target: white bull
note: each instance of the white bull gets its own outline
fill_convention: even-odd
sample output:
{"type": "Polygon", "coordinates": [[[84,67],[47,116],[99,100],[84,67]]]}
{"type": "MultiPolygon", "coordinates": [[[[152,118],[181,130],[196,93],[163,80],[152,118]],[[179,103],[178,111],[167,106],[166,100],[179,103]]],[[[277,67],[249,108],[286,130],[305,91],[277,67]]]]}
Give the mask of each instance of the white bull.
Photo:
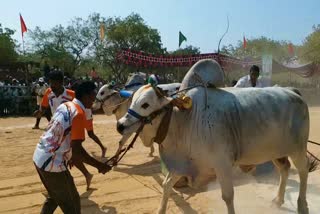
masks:
{"type": "MultiPolygon", "coordinates": [[[[279,170],[280,174],[280,181],[278,193],[274,201],[280,207],[284,202],[284,197],[289,168],[283,162],[283,157],[290,157],[297,169],[300,177],[300,189],[298,201],[298,212],[302,214],[308,214],[308,207],[306,199],[307,178],[308,176],[307,143],[309,132],[309,116],[308,107],[301,97],[291,90],[286,88],[274,87],[259,89],[254,88],[240,89],[229,88],[219,89],[212,88],[207,90],[207,107],[204,103],[205,88],[200,87],[189,90],[187,94],[194,102],[191,110],[180,110],[174,108],[170,118],[164,120],[170,120],[166,136],[159,146],[160,155],[169,172],[163,183],[163,196],[158,212],[165,213],[168,200],[172,188],[181,176],[188,176],[191,186],[197,186],[215,173],[220,184],[222,193],[222,197],[226,204],[229,214],[235,214],[233,199],[234,191],[232,177],[232,166],[237,165],[255,165],[272,160],[279,170]]],[[[160,89],[147,85],[137,90],[133,97],[129,112],[118,121],[117,126],[118,131],[125,136],[129,136],[136,131],[143,121],[150,116],[154,117],[152,123],[145,126],[144,131],[147,130],[150,138],[154,138],[157,134],[161,122],[172,106],[173,99],[163,95],[160,89]]]]}
{"type": "MultiPolygon", "coordinates": [[[[102,108],[105,114],[110,117],[113,113],[118,121],[128,110],[131,103],[131,97],[123,97],[121,91],[114,89],[108,85],[102,86],[97,94],[95,103],[93,105],[93,109],[96,110],[102,108]]],[[[157,85],[164,90],[170,94],[176,92],[180,87],[181,83],[172,83],[170,84],[163,84],[157,85]]],[[[154,151],[153,140],[145,140],[145,133],[143,130],[139,136],[141,138],[142,142],[146,147],[150,147],[150,151],[149,156],[153,156],[154,151]]],[[[126,142],[128,138],[126,136],[120,140],[118,149],[115,155],[119,154],[123,146],[126,142]]],[[[135,90],[131,91],[131,92],[135,91],[137,88],[142,86],[137,85],[135,90]]]]}

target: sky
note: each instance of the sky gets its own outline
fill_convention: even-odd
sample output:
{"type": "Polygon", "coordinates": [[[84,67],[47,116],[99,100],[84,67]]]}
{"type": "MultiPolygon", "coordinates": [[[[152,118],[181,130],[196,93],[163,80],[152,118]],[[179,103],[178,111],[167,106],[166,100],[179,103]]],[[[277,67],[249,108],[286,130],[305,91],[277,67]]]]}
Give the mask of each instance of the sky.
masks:
{"type": "Polygon", "coordinates": [[[312,32],[312,26],[316,24],[320,24],[320,0],[219,0],[160,0],[156,1],[152,0],[92,0],[88,1],[80,0],[53,0],[49,1],[41,0],[9,0],[1,2],[0,13],[0,22],[2,26],[16,30],[14,38],[21,43],[21,34],[19,18],[19,13],[21,13],[28,28],[33,30],[37,25],[42,29],[47,30],[59,24],[66,26],[72,18],[77,17],[87,18],[89,14],[96,12],[105,17],[125,17],[134,12],[140,14],[145,21],[147,25],[158,30],[164,47],[171,51],[178,48],[178,32],[180,31],[187,37],[187,41],[181,45],[182,48],[188,45],[199,47],[202,53],[210,53],[217,50],[219,40],[226,29],[227,25],[227,17],[229,17],[230,26],[229,31],[220,45],[236,44],[245,37],[250,39],[265,36],[272,39],[289,41],[295,44],[302,44],[306,36],[312,32]]]}

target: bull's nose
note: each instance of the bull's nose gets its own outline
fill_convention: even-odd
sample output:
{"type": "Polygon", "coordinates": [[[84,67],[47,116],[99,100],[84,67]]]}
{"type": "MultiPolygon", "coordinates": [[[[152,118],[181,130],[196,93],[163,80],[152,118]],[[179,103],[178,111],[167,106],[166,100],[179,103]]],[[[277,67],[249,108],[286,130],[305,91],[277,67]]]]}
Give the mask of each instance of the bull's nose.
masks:
{"type": "Polygon", "coordinates": [[[123,124],[118,122],[117,123],[117,131],[121,134],[122,134],[125,128],[123,124]]]}

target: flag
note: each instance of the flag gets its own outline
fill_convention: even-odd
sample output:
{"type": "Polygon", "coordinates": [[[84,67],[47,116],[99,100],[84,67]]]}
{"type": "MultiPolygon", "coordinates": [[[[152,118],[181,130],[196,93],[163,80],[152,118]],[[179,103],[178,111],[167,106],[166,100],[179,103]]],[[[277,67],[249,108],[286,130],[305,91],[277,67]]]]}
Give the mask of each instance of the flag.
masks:
{"type": "Polygon", "coordinates": [[[183,41],[187,41],[187,39],[181,32],[180,30],[179,32],[179,47],[180,47],[183,41]]]}
{"type": "Polygon", "coordinates": [[[243,47],[245,50],[247,46],[247,42],[245,36],[243,36],[243,47]]]}
{"type": "Polygon", "coordinates": [[[105,36],[105,28],[104,23],[101,23],[100,26],[100,40],[103,41],[105,36]]]}
{"type": "Polygon", "coordinates": [[[22,37],[23,37],[24,32],[27,32],[27,28],[22,16],[21,15],[20,13],[20,19],[21,29],[22,37]]]}
{"type": "Polygon", "coordinates": [[[293,56],[294,54],[294,48],[292,43],[289,43],[288,48],[289,55],[293,56]]]}

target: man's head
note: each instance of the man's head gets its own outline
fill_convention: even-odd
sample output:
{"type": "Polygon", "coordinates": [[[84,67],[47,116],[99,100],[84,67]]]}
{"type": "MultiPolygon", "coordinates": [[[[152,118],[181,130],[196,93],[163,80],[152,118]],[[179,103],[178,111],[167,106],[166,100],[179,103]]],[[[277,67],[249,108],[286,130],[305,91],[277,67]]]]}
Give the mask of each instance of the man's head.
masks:
{"type": "Polygon", "coordinates": [[[257,82],[257,80],[260,74],[260,70],[258,66],[257,65],[253,65],[250,69],[250,79],[253,87],[255,87],[257,82]]]}
{"type": "Polygon", "coordinates": [[[40,86],[44,85],[44,78],[42,77],[41,76],[38,80],[38,82],[40,86]]]}
{"type": "Polygon", "coordinates": [[[49,81],[51,90],[58,96],[63,93],[64,89],[63,85],[63,81],[64,77],[62,71],[54,70],[49,73],[49,81]]]}
{"type": "Polygon", "coordinates": [[[77,86],[73,87],[75,88],[75,97],[82,102],[85,107],[87,108],[91,108],[95,99],[96,95],[96,87],[93,81],[83,81],[83,82],[79,82],[78,81],[77,86]]]}

